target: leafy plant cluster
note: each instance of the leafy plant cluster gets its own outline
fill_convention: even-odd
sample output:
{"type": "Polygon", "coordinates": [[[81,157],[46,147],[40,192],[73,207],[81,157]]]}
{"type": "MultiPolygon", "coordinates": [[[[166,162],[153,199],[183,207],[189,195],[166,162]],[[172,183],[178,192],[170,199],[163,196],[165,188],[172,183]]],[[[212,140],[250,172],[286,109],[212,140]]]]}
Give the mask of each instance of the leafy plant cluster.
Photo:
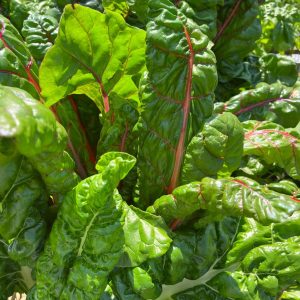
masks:
{"type": "Polygon", "coordinates": [[[298,2],[267,1],[263,4],[253,0],[194,0],[178,1],[162,0],[80,1],[76,4],[61,0],[32,1],[13,0],[1,2],[0,34],[0,299],[6,299],[15,292],[27,292],[27,299],[113,299],[130,300],[151,299],[166,300],[200,299],[223,300],[227,299],[300,300],[300,89],[296,64],[283,53],[298,44],[294,27],[299,17],[298,2]]]}

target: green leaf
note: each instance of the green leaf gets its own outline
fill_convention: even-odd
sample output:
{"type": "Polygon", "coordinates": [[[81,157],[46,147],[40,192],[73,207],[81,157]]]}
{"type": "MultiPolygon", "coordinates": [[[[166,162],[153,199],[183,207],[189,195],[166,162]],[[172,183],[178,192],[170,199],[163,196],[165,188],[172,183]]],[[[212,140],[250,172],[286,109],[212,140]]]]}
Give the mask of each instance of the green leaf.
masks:
{"type": "Polygon", "coordinates": [[[232,172],[236,170],[240,165],[243,152],[243,130],[242,126],[236,117],[229,113],[224,113],[217,116],[204,125],[203,130],[191,140],[186,152],[182,172],[181,183],[183,184],[201,179],[208,176],[213,177],[223,177],[230,176],[232,172]]]}
{"type": "Polygon", "coordinates": [[[66,135],[64,130],[56,121],[53,114],[44,106],[24,91],[14,88],[0,86],[0,173],[1,177],[0,194],[1,207],[0,212],[0,233],[5,239],[9,245],[8,252],[11,258],[24,265],[32,265],[37,258],[42,247],[47,233],[47,225],[45,220],[48,210],[48,202],[51,194],[56,202],[58,197],[72,189],[77,182],[78,178],[74,171],[74,162],[64,150],[66,143],[66,135]]]}
{"type": "Polygon", "coordinates": [[[270,54],[265,55],[260,58],[260,66],[262,70],[262,74],[261,81],[271,84],[279,80],[282,84],[289,86],[293,86],[296,82],[298,77],[297,66],[295,62],[292,58],[286,56],[275,54],[270,53],[270,54]]]}
{"type": "Polygon", "coordinates": [[[124,207],[126,214],[123,227],[124,231],[125,245],[125,251],[130,259],[131,266],[137,266],[139,265],[148,259],[154,258],[162,255],[166,253],[170,246],[171,240],[165,231],[168,229],[161,218],[141,210],[132,206],[127,206],[124,201],[124,207]]]}
{"type": "Polygon", "coordinates": [[[160,218],[127,206],[118,193],[116,189],[120,180],[126,176],[135,163],[134,157],[125,153],[110,152],[103,155],[97,165],[99,173],[80,182],[75,189],[66,196],[54,224],[43,254],[40,258],[37,265],[37,284],[36,297],[51,297],[63,299],[70,299],[70,297],[85,297],[89,299],[101,296],[107,284],[109,275],[123,255],[127,254],[131,265],[139,264],[150,258],[161,256],[168,250],[171,240],[165,231],[166,226],[160,218]]]}
{"type": "Polygon", "coordinates": [[[283,293],[281,297],[282,300],[299,300],[300,298],[300,291],[299,286],[297,287],[290,287],[285,291],[283,293]]]}
{"type": "Polygon", "coordinates": [[[31,54],[27,47],[24,43],[21,36],[17,30],[9,21],[9,20],[0,15],[0,26],[1,30],[0,37],[0,84],[24,89],[34,97],[39,99],[40,88],[38,81],[38,67],[33,59],[31,54]]]}
{"type": "Polygon", "coordinates": [[[144,31],[127,25],[122,17],[117,13],[109,11],[103,14],[92,9],[77,5],[73,7],[69,4],[65,9],[60,22],[59,33],[54,45],[47,53],[40,69],[40,81],[42,89],[42,95],[46,98],[46,103],[50,106],[69,94],[85,94],[94,101],[102,113],[102,120],[103,128],[101,133],[99,154],[109,151],[125,151],[128,146],[127,137],[131,134],[133,127],[137,120],[138,92],[137,82],[144,67],[145,35],[144,31]]]}
{"type": "Polygon", "coordinates": [[[67,137],[64,129],[56,120],[52,112],[38,101],[34,99],[26,92],[19,89],[0,86],[0,109],[3,113],[0,116],[0,133],[1,141],[7,142],[9,138],[14,141],[15,151],[28,158],[30,162],[42,176],[47,188],[50,193],[65,193],[75,186],[78,179],[74,171],[74,163],[68,154],[64,152],[67,137]]]}
{"type": "Polygon", "coordinates": [[[124,236],[122,228],[123,213],[122,208],[122,199],[115,189],[121,179],[125,177],[136,161],[133,156],[123,153],[108,154],[111,159],[103,155],[98,164],[103,167],[100,174],[88,178],[80,182],[74,190],[67,195],[63,202],[57,218],[53,226],[44,254],[40,256],[37,266],[37,286],[36,297],[41,298],[52,298],[68,299],[72,297],[97,298],[102,294],[107,284],[107,277],[119,260],[123,252],[124,236]]]}
{"type": "Polygon", "coordinates": [[[161,292],[161,286],[157,280],[150,272],[149,268],[136,267],[134,268],[122,268],[116,269],[112,277],[112,288],[116,296],[121,300],[129,300],[152,299],[156,299],[161,292]]]}
{"type": "Polygon", "coordinates": [[[275,164],[280,167],[283,168],[288,175],[295,179],[300,179],[300,164],[299,160],[300,152],[300,133],[296,130],[291,129],[287,130],[281,126],[270,122],[263,122],[249,121],[244,123],[243,123],[245,130],[244,155],[255,155],[263,159],[267,164],[275,164]]]}
{"type": "Polygon", "coordinates": [[[57,34],[58,20],[54,17],[50,15],[42,15],[38,13],[31,13],[28,17],[23,23],[22,34],[24,37],[27,45],[33,56],[36,60],[41,61],[44,57],[46,53],[53,44],[57,34]]]}
{"type": "Polygon", "coordinates": [[[185,1],[178,1],[178,5],[181,12],[191,19],[200,26],[202,32],[207,35],[211,40],[216,36],[217,30],[217,13],[218,5],[223,5],[224,0],[211,0],[207,1],[203,0],[187,0],[185,1]]]}
{"type": "Polygon", "coordinates": [[[119,1],[113,0],[103,0],[102,3],[103,6],[105,10],[108,10],[116,12],[120,14],[125,17],[126,17],[127,13],[128,15],[129,8],[126,0],[117,0],[119,1]]]}
{"type": "MultiPolygon", "coordinates": [[[[163,196],[155,201],[152,207],[147,208],[149,212],[160,215],[169,223],[174,220],[185,221],[192,217],[194,213],[201,209],[207,211],[207,214],[220,219],[225,216],[240,216],[251,217],[263,224],[277,223],[281,222],[292,215],[292,213],[300,208],[300,204],[293,197],[272,191],[254,181],[247,178],[239,177],[241,178],[229,178],[216,180],[209,178],[205,178],[200,182],[195,182],[181,186],[175,189],[172,194],[163,196]]],[[[200,219],[194,224],[197,228],[203,226],[205,219],[200,219]]]]}
{"type": "Polygon", "coordinates": [[[219,81],[223,84],[236,77],[243,71],[243,60],[255,47],[255,41],[260,37],[261,31],[260,21],[257,18],[259,11],[258,1],[247,0],[243,1],[227,0],[222,8],[218,10],[218,31],[213,41],[215,45],[213,49],[217,58],[217,62],[219,81]]]}
{"type": "Polygon", "coordinates": [[[254,89],[244,91],[237,95],[231,98],[226,103],[215,103],[215,113],[226,112],[230,112],[238,116],[241,121],[250,120],[257,120],[262,121],[266,120],[274,122],[286,127],[295,127],[300,120],[300,91],[298,83],[292,88],[287,87],[279,83],[275,83],[270,85],[265,83],[261,83],[254,89]]]}
{"type": "Polygon", "coordinates": [[[140,207],[144,207],[153,202],[153,200],[168,191],[172,191],[178,184],[183,161],[185,148],[194,135],[198,133],[204,122],[211,114],[212,102],[214,97],[213,92],[216,85],[217,77],[215,65],[215,57],[210,49],[211,45],[210,41],[201,31],[199,26],[185,16],[169,0],[159,1],[154,0],[149,2],[149,15],[150,20],[147,26],[147,57],[146,62],[149,73],[145,77],[141,85],[142,110],[139,130],[139,154],[138,158],[140,207]]]}
{"type": "Polygon", "coordinates": [[[10,296],[16,291],[22,292],[27,288],[22,281],[19,265],[10,259],[7,253],[7,246],[0,236],[0,287],[1,291],[0,298],[2,300],[7,300],[9,296],[10,296]]]}

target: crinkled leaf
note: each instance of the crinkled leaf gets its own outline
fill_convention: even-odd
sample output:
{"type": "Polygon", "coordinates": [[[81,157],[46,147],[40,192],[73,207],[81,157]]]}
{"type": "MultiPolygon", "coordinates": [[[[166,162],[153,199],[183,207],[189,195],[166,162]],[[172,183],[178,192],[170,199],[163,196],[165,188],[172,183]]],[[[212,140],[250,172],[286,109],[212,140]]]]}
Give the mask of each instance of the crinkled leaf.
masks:
{"type": "Polygon", "coordinates": [[[244,123],[243,123],[245,130],[244,153],[246,155],[255,155],[261,158],[269,164],[275,164],[284,169],[288,175],[295,179],[300,179],[300,134],[297,129],[285,129],[281,126],[270,122],[263,122],[249,121],[244,123]]]}
{"type": "Polygon", "coordinates": [[[22,88],[38,99],[40,90],[38,82],[38,69],[37,65],[33,59],[31,54],[21,37],[16,28],[11,24],[9,20],[0,15],[0,84],[9,86],[22,88]]]}
{"type": "Polygon", "coordinates": [[[166,232],[166,226],[160,217],[150,214],[132,206],[128,206],[124,203],[125,207],[124,207],[126,214],[123,227],[124,231],[125,245],[125,250],[132,266],[139,265],[146,260],[163,255],[169,248],[171,240],[166,232]]]}
{"type": "Polygon", "coordinates": [[[224,1],[222,0],[187,0],[185,1],[178,1],[178,5],[180,9],[184,14],[195,22],[200,26],[202,32],[207,35],[210,39],[214,38],[217,32],[217,11],[218,5],[222,5],[224,1]]]}
{"type": "Polygon", "coordinates": [[[113,153],[108,160],[104,154],[98,164],[102,166],[100,174],[88,178],[80,182],[73,191],[68,194],[63,202],[57,218],[54,224],[43,254],[39,259],[37,266],[37,289],[36,294],[37,298],[54,298],[69,299],[73,297],[94,298],[100,297],[106,286],[109,273],[114,268],[123,252],[124,236],[122,229],[122,199],[115,190],[119,182],[129,171],[135,163],[134,157],[124,153],[113,153]]]}
{"type": "Polygon", "coordinates": [[[216,55],[217,61],[219,80],[221,83],[225,83],[237,76],[243,71],[243,60],[251,50],[253,50],[255,46],[255,41],[260,37],[261,31],[260,21],[257,18],[259,11],[258,1],[248,0],[227,0],[221,9],[218,10],[218,31],[216,36],[213,41],[214,41],[215,45],[213,49],[216,55]]]}
{"type": "Polygon", "coordinates": [[[217,80],[214,55],[210,49],[209,39],[202,33],[199,26],[180,12],[169,0],[159,1],[149,1],[149,18],[151,19],[147,25],[147,51],[146,64],[149,72],[144,79],[141,87],[142,109],[139,136],[139,156],[138,156],[140,206],[145,206],[167,191],[172,191],[177,185],[179,180],[185,148],[190,140],[200,129],[206,118],[210,116],[214,90],[217,80]]]}
{"type": "Polygon", "coordinates": [[[1,86],[0,91],[0,172],[2,180],[0,186],[1,205],[0,232],[9,244],[8,254],[15,260],[25,265],[30,265],[36,260],[44,242],[47,231],[45,218],[48,208],[48,200],[50,195],[56,197],[71,190],[78,180],[73,170],[74,165],[70,157],[64,151],[66,144],[66,135],[64,130],[56,121],[52,113],[44,106],[24,91],[14,88],[1,86]]]}
{"type": "Polygon", "coordinates": [[[119,13],[123,16],[125,17],[128,14],[129,8],[126,0],[103,0],[102,3],[103,6],[105,10],[108,10],[113,11],[119,13]]]}
{"type": "Polygon", "coordinates": [[[231,98],[226,103],[215,103],[215,112],[219,113],[222,112],[230,112],[238,116],[241,121],[249,120],[253,119],[262,121],[267,120],[283,125],[285,127],[293,127],[297,125],[300,120],[300,91],[298,83],[294,88],[287,87],[279,83],[275,83],[270,85],[265,83],[261,83],[254,89],[244,91],[237,95],[231,98]]]}
{"type": "Polygon", "coordinates": [[[239,167],[243,152],[243,130],[242,126],[238,120],[234,115],[228,113],[224,113],[217,116],[207,123],[204,126],[203,130],[191,140],[187,148],[182,171],[181,182],[183,184],[194,181],[200,180],[205,177],[223,177],[228,176],[239,167]]]}
{"type": "Polygon", "coordinates": [[[43,255],[39,259],[37,267],[37,284],[36,297],[51,297],[65,299],[69,299],[73,297],[81,297],[89,299],[100,297],[106,287],[110,273],[118,263],[122,256],[127,253],[132,265],[141,263],[148,259],[163,255],[168,249],[171,241],[167,234],[162,227],[166,226],[160,218],[127,206],[118,193],[116,189],[120,180],[126,176],[135,163],[134,157],[126,153],[108,152],[102,156],[97,165],[100,174],[92,176],[80,182],[74,190],[67,195],[63,202],[57,218],[55,222],[43,255]]]}
{"type": "MultiPolygon", "coordinates": [[[[163,196],[155,201],[152,207],[148,207],[148,211],[162,216],[168,223],[175,219],[183,221],[191,217],[193,214],[201,209],[206,210],[208,215],[221,218],[225,216],[242,216],[251,217],[263,224],[277,223],[282,221],[292,215],[292,213],[300,208],[300,203],[295,201],[293,197],[275,192],[265,187],[250,179],[249,178],[230,178],[216,180],[211,178],[205,178],[200,182],[196,182],[181,186],[175,189],[172,194],[163,196]]],[[[195,226],[202,226],[204,221],[200,218],[198,222],[195,226]]]]}
{"type": "Polygon", "coordinates": [[[54,17],[50,15],[41,15],[37,13],[31,13],[28,18],[24,22],[22,30],[22,34],[28,47],[32,54],[35,59],[41,61],[44,57],[47,51],[53,44],[57,34],[58,20],[54,17]]]}
{"type": "Polygon", "coordinates": [[[1,86],[0,91],[0,109],[2,113],[0,115],[0,137],[3,139],[12,139],[14,142],[15,151],[28,158],[30,162],[37,170],[41,175],[50,193],[63,193],[67,192],[76,184],[77,178],[73,170],[74,164],[71,158],[64,150],[66,146],[66,133],[63,127],[58,123],[50,110],[34,99],[26,92],[15,88],[1,86]]]}
{"type": "Polygon", "coordinates": [[[261,81],[271,84],[279,80],[282,84],[289,86],[293,86],[296,82],[298,77],[297,66],[295,62],[292,58],[285,56],[272,53],[265,55],[260,58],[260,67],[262,71],[261,81]]]}
{"type": "Polygon", "coordinates": [[[159,282],[153,277],[151,275],[148,268],[138,267],[134,267],[136,268],[117,269],[112,277],[112,288],[116,296],[121,300],[131,300],[152,299],[156,299],[160,295],[161,291],[161,286],[159,282]]]}

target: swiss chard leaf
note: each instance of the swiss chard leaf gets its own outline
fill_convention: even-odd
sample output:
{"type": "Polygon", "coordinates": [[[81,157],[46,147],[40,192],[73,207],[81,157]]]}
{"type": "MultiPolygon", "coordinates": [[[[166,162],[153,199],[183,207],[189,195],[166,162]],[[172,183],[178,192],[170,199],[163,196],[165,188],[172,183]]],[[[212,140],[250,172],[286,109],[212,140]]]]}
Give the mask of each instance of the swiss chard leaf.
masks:
{"type": "Polygon", "coordinates": [[[1,28],[0,33],[0,83],[9,86],[22,88],[31,94],[35,98],[39,99],[40,88],[38,82],[38,67],[26,45],[23,41],[21,36],[17,30],[9,21],[9,20],[0,15],[0,24],[1,28]]]}
{"type": "Polygon", "coordinates": [[[9,244],[8,253],[15,260],[25,265],[32,265],[41,249],[47,233],[45,217],[48,209],[48,200],[51,194],[56,202],[61,195],[72,189],[77,182],[78,178],[74,171],[74,164],[71,158],[64,150],[66,143],[66,134],[62,126],[57,123],[52,113],[44,106],[24,91],[14,88],[0,86],[0,146],[1,182],[0,186],[1,204],[0,233],[9,244]]]}
{"type": "MultiPolygon", "coordinates": [[[[194,213],[201,209],[206,210],[208,215],[212,215],[216,219],[221,219],[225,216],[240,216],[251,217],[263,224],[269,224],[273,222],[281,222],[293,214],[292,213],[300,208],[300,202],[290,196],[272,191],[254,181],[247,178],[229,178],[216,180],[209,178],[205,178],[200,182],[195,182],[181,186],[175,189],[172,194],[163,196],[154,202],[153,206],[148,208],[148,211],[160,215],[169,223],[174,219],[183,221],[192,217],[194,213]]],[[[205,218],[201,218],[193,225],[199,227],[203,226],[206,222],[205,218]]]]}
{"type": "Polygon", "coordinates": [[[74,190],[67,195],[63,202],[61,209],[55,222],[43,255],[39,259],[37,266],[37,278],[36,297],[51,297],[65,299],[76,297],[94,298],[101,296],[107,284],[109,274],[117,264],[123,254],[126,252],[132,264],[139,263],[148,258],[163,255],[169,247],[171,240],[163,230],[152,226],[158,224],[158,218],[136,210],[127,206],[122,200],[116,189],[119,181],[125,177],[135,163],[135,158],[125,153],[109,152],[101,157],[96,167],[100,173],[80,182],[74,190]],[[141,242],[131,238],[140,236],[141,242]]]}
{"type": "Polygon", "coordinates": [[[230,112],[238,116],[241,121],[250,120],[252,119],[261,121],[268,120],[280,124],[285,127],[295,127],[300,120],[300,95],[299,85],[297,84],[292,88],[287,87],[279,83],[275,83],[270,85],[265,83],[261,83],[254,89],[244,91],[237,95],[231,98],[226,103],[215,103],[215,113],[226,112],[230,112]]]}
{"type": "Polygon", "coordinates": [[[255,155],[261,158],[269,164],[275,164],[285,170],[288,175],[295,179],[300,179],[300,164],[299,160],[300,152],[300,134],[297,129],[286,130],[282,126],[269,122],[263,122],[249,121],[243,123],[245,130],[244,155],[255,155]]]}
{"type": "Polygon", "coordinates": [[[211,45],[207,36],[202,33],[198,25],[189,19],[168,0],[162,1],[150,1],[148,17],[151,19],[147,26],[147,67],[149,72],[144,79],[141,89],[142,107],[139,136],[139,157],[138,155],[140,205],[145,206],[164,193],[172,191],[178,185],[186,146],[193,136],[197,133],[211,113],[212,103],[214,97],[213,93],[217,80],[214,55],[210,49],[211,45]]]}
{"type": "Polygon", "coordinates": [[[231,114],[225,113],[217,116],[205,124],[203,130],[193,138],[187,148],[184,160],[181,179],[182,184],[188,183],[194,181],[200,180],[205,177],[221,177],[230,176],[233,171],[237,169],[240,165],[243,152],[243,130],[242,126],[236,117],[231,114]]]}
{"type": "Polygon", "coordinates": [[[98,150],[100,154],[110,150],[125,151],[127,138],[132,131],[133,126],[137,120],[137,114],[136,110],[139,103],[137,82],[144,65],[144,44],[145,34],[142,30],[129,26],[119,14],[109,11],[103,14],[92,9],[77,5],[73,7],[69,4],[65,9],[60,22],[59,33],[54,45],[47,53],[40,69],[40,82],[46,103],[50,106],[69,94],[85,94],[94,101],[102,113],[103,128],[100,141],[101,149],[98,150]]]}
{"type": "Polygon", "coordinates": [[[213,49],[216,55],[218,68],[219,82],[223,84],[238,76],[243,70],[243,60],[251,50],[255,49],[255,41],[260,37],[261,31],[260,23],[257,17],[259,12],[258,1],[246,0],[245,1],[239,0],[227,0],[222,8],[218,10],[218,31],[214,40],[215,45],[213,49]]]}

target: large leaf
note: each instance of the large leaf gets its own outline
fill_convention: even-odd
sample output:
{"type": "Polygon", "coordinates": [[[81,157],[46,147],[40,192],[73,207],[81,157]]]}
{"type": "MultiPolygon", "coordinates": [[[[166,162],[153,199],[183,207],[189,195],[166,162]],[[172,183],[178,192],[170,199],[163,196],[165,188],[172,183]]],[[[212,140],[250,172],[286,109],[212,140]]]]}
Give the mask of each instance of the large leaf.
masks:
{"type": "Polygon", "coordinates": [[[119,14],[109,11],[103,14],[92,9],[77,5],[73,8],[69,4],[65,9],[60,22],[59,33],[54,45],[47,53],[40,69],[40,79],[43,95],[46,99],[48,105],[52,105],[67,95],[72,94],[85,94],[93,100],[101,111],[103,127],[100,142],[101,147],[100,154],[110,150],[124,151],[128,146],[127,138],[130,134],[137,119],[138,93],[138,80],[144,64],[145,31],[128,26],[119,14]]]}
{"type": "Polygon", "coordinates": [[[261,83],[254,89],[244,91],[237,95],[231,98],[226,103],[215,103],[215,112],[219,113],[222,112],[230,112],[238,116],[241,121],[255,119],[261,121],[268,120],[282,125],[285,127],[295,127],[300,120],[300,93],[299,84],[296,84],[294,88],[290,88],[278,83],[271,84],[261,83]]]}
{"type": "Polygon", "coordinates": [[[201,231],[194,231],[190,229],[179,231],[174,238],[174,242],[164,261],[164,270],[167,277],[163,279],[162,294],[157,299],[161,300],[170,299],[199,299],[199,295],[204,299],[214,300],[237,299],[276,300],[287,286],[299,284],[299,250],[296,245],[299,240],[299,213],[295,213],[292,217],[285,221],[267,226],[261,226],[251,218],[243,221],[226,218],[221,223],[211,224],[201,231]],[[169,276],[173,276],[174,281],[168,282],[169,276]]]}
{"type": "MultiPolygon", "coordinates": [[[[292,215],[292,213],[300,208],[300,203],[294,197],[272,191],[252,180],[240,177],[242,178],[229,178],[217,180],[209,178],[205,178],[200,182],[195,182],[181,186],[175,189],[172,194],[163,196],[154,202],[153,206],[148,208],[148,211],[160,215],[169,223],[174,219],[182,221],[186,220],[192,217],[194,213],[201,209],[204,210],[215,219],[221,219],[225,216],[242,216],[251,217],[263,224],[269,224],[273,222],[280,222],[292,215]]],[[[207,220],[200,218],[194,226],[203,226],[207,220]]]]}
{"type": "Polygon", "coordinates": [[[215,57],[210,49],[211,45],[208,38],[201,32],[200,27],[184,15],[169,0],[159,1],[149,1],[149,16],[151,20],[147,26],[147,67],[149,72],[144,79],[141,92],[142,102],[142,108],[139,137],[139,158],[138,156],[140,205],[145,206],[164,193],[172,191],[178,184],[186,146],[194,135],[198,132],[205,120],[211,113],[213,94],[217,78],[215,64],[215,57]]]}
{"type": "Polygon", "coordinates": [[[245,130],[244,155],[255,155],[261,158],[269,164],[275,164],[285,170],[288,175],[295,179],[300,179],[300,134],[299,129],[285,129],[281,126],[270,122],[263,122],[249,121],[243,123],[245,130]]]}
{"type": "Polygon", "coordinates": [[[0,86],[0,146],[1,182],[0,186],[1,204],[0,232],[9,244],[9,255],[14,259],[24,264],[30,264],[37,258],[37,254],[41,249],[46,233],[46,223],[44,219],[48,205],[48,199],[51,194],[55,201],[63,194],[69,191],[76,185],[78,178],[74,171],[74,164],[71,158],[64,150],[66,146],[66,134],[62,126],[58,124],[50,110],[34,99],[27,92],[14,88],[0,86]]]}
{"type": "Polygon", "coordinates": [[[140,263],[149,258],[163,255],[167,250],[171,241],[165,232],[157,227],[159,218],[127,206],[122,200],[116,189],[119,181],[125,177],[135,163],[135,158],[126,153],[108,152],[102,156],[97,165],[99,173],[80,182],[74,190],[67,195],[63,202],[61,209],[55,222],[43,255],[39,259],[37,267],[37,275],[36,298],[57,298],[64,299],[77,298],[96,299],[101,296],[107,284],[108,276],[123,255],[127,253],[132,265],[140,263]]]}
{"type": "Polygon", "coordinates": [[[233,171],[237,169],[240,165],[243,152],[243,130],[242,126],[238,120],[234,115],[228,113],[224,113],[214,118],[209,122],[205,124],[203,130],[191,140],[186,152],[182,172],[181,183],[183,184],[199,180],[205,177],[221,177],[230,176],[233,171]]]}

